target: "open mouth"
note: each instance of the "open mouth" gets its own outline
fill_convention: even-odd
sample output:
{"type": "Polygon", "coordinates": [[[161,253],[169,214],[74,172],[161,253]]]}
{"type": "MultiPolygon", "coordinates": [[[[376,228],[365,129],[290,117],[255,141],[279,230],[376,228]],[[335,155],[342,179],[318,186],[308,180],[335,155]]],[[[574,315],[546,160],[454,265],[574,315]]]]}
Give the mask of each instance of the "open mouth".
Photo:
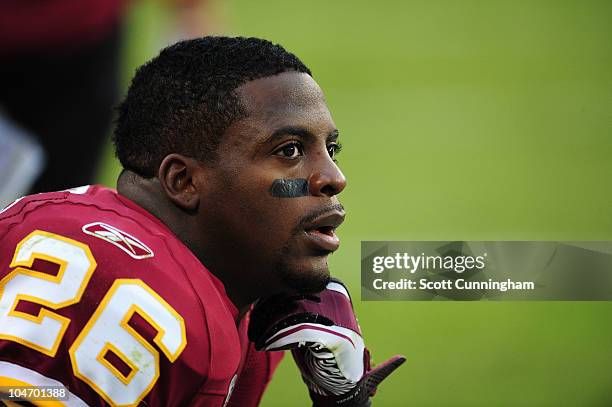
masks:
{"type": "Polygon", "coordinates": [[[304,230],[305,230],[308,241],[313,248],[319,251],[328,252],[332,252],[338,249],[340,244],[340,240],[335,232],[337,228],[344,220],[344,213],[336,212],[331,212],[324,216],[319,217],[306,226],[304,230]]]}
{"type": "Polygon", "coordinates": [[[335,233],[335,229],[331,227],[323,227],[310,230],[306,230],[306,234],[309,241],[313,247],[319,251],[329,252],[333,252],[339,248],[340,240],[335,233]]]}
{"type": "Polygon", "coordinates": [[[330,236],[334,236],[335,234],[335,229],[337,228],[330,226],[324,226],[317,228],[313,231],[320,233],[330,236]]]}

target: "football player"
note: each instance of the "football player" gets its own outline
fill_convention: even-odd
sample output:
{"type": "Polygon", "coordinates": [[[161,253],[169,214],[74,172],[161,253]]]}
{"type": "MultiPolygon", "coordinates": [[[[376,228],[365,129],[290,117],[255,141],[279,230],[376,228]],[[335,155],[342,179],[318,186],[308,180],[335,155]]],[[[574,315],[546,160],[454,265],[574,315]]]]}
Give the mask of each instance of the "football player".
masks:
{"type": "Polygon", "coordinates": [[[339,135],[320,89],[308,69],[296,56],[265,40],[253,38],[206,37],[182,42],[167,48],[138,70],[120,109],[113,141],[123,168],[115,190],[95,185],[30,196],[16,201],[0,213],[0,386],[58,386],[67,389],[66,405],[257,406],[284,349],[292,349],[316,405],[368,405],[377,384],[404,360],[398,357],[373,370],[345,286],[331,281],[326,258],[340,246],[335,231],[346,215],[337,197],[347,183],[336,163],[339,135]]]}

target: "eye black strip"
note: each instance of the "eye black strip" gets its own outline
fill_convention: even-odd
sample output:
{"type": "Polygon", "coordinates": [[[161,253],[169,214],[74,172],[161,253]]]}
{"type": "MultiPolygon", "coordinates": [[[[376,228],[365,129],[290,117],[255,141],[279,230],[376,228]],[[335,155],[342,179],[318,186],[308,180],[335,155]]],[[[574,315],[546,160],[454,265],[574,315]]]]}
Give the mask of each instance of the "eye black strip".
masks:
{"type": "Polygon", "coordinates": [[[270,189],[271,196],[282,198],[292,198],[306,196],[310,193],[309,192],[308,183],[306,179],[278,179],[274,180],[270,189]]]}

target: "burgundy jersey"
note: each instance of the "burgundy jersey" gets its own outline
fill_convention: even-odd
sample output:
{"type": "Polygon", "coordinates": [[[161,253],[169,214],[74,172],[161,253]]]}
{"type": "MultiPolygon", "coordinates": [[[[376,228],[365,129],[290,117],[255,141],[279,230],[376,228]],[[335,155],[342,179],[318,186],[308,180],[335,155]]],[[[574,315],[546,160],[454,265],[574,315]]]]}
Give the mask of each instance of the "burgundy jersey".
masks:
{"type": "Polygon", "coordinates": [[[34,195],[22,198],[0,212],[0,386],[30,385],[41,386],[64,386],[70,393],[66,405],[120,405],[187,406],[257,405],[268,382],[283,354],[274,352],[256,352],[246,336],[247,316],[238,322],[238,311],[228,298],[223,285],[160,220],[113,190],[96,185],[65,191],[34,195]]]}

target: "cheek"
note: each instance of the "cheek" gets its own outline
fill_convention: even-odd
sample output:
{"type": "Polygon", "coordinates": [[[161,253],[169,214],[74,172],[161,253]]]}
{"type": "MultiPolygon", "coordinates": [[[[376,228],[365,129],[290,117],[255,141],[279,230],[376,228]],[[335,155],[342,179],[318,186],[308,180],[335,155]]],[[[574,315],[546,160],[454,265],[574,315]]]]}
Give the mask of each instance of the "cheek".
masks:
{"type": "Polygon", "coordinates": [[[285,246],[306,210],[305,197],[274,197],[273,190],[276,180],[283,179],[282,176],[287,174],[268,168],[262,168],[251,166],[248,170],[244,169],[240,171],[225,171],[219,179],[224,180],[216,186],[217,191],[211,191],[221,218],[217,227],[230,239],[235,240],[235,245],[246,246],[260,246],[262,250],[277,250],[285,246]]]}
{"type": "Polygon", "coordinates": [[[251,220],[254,228],[259,238],[264,240],[277,249],[286,245],[293,237],[294,231],[304,214],[305,208],[303,204],[304,199],[296,198],[277,198],[272,196],[269,192],[269,184],[267,188],[260,192],[257,198],[252,200],[252,205],[246,205],[245,212],[245,219],[251,220]]]}
{"type": "Polygon", "coordinates": [[[233,234],[241,234],[240,239],[255,240],[260,244],[285,241],[293,230],[300,218],[302,208],[298,199],[280,198],[273,197],[270,192],[274,179],[255,182],[237,182],[226,185],[225,191],[219,196],[224,219],[233,230],[233,234]]]}

